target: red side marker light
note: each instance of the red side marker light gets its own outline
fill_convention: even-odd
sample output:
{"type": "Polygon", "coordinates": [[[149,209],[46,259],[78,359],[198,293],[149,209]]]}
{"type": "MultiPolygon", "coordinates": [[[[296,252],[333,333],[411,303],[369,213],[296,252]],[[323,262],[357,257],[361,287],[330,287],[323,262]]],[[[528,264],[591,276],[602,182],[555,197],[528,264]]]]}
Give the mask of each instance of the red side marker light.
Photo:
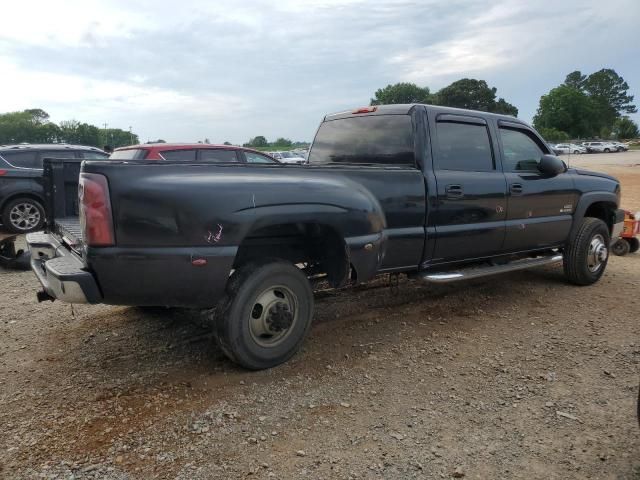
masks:
{"type": "Polygon", "coordinates": [[[352,114],[358,114],[375,112],[377,109],[377,107],[375,106],[371,106],[369,107],[362,107],[352,111],[352,114]]]}
{"type": "Polygon", "coordinates": [[[0,170],[0,176],[6,175],[8,172],[7,170],[1,169],[0,170]]]}
{"type": "Polygon", "coordinates": [[[191,260],[191,262],[193,266],[202,266],[207,265],[207,260],[204,258],[196,258],[191,260]]]}

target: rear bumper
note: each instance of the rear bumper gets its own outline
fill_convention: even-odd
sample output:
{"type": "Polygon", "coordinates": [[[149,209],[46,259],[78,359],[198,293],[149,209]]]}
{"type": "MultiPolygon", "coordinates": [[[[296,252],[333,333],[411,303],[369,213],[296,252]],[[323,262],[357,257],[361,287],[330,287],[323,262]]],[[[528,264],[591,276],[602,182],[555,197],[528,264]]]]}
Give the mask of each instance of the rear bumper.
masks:
{"type": "Polygon", "coordinates": [[[625,213],[623,209],[617,209],[615,215],[614,222],[612,227],[611,240],[611,244],[615,243],[621,235],[624,227],[624,223],[625,213]]]}
{"type": "Polygon", "coordinates": [[[54,299],[69,303],[101,303],[102,297],[95,279],[91,273],[85,270],[85,266],[81,259],[63,245],[52,235],[42,232],[28,233],[26,238],[31,254],[31,267],[47,295],[54,299]]]}

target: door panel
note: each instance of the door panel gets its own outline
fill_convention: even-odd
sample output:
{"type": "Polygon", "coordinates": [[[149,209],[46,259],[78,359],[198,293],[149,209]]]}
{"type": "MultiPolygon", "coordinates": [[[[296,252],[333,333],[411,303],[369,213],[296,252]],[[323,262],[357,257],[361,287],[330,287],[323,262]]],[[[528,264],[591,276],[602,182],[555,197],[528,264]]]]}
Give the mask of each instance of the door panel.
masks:
{"type": "Polygon", "coordinates": [[[562,173],[556,176],[549,176],[537,171],[537,165],[542,155],[549,153],[545,147],[531,130],[512,128],[499,128],[499,134],[503,151],[503,166],[508,187],[506,234],[504,247],[506,251],[516,251],[536,249],[561,244],[568,236],[572,221],[574,191],[573,181],[568,173],[562,173]]]}
{"type": "Polygon", "coordinates": [[[486,172],[470,172],[438,170],[436,174],[437,188],[437,206],[435,215],[436,229],[436,244],[433,258],[434,262],[476,258],[494,254],[500,250],[504,241],[506,206],[505,183],[503,173],[498,171],[486,172]],[[459,186],[459,193],[451,196],[451,186],[459,186]]]}
{"type": "Polygon", "coordinates": [[[504,175],[496,166],[493,147],[485,119],[447,114],[432,124],[432,133],[436,195],[429,198],[434,202],[429,224],[434,226],[436,238],[431,263],[437,263],[471,259],[493,255],[501,250],[504,239],[506,211],[506,187],[504,175]]]}

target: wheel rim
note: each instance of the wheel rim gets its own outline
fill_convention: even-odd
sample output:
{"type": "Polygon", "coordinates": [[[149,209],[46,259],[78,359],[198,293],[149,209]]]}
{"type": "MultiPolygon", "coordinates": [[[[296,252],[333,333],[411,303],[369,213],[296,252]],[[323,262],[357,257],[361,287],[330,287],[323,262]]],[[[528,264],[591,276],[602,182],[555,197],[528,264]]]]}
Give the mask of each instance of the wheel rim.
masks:
{"type": "Polygon", "coordinates": [[[35,204],[27,202],[22,202],[13,206],[10,211],[9,216],[10,223],[15,229],[23,231],[29,230],[34,228],[39,224],[41,217],[40,211],[35,204]]]}
{"type": "Polygon", "coordinates": [[[249,324],[249,330],[254,342],[263,347],[270,348],[282,342],[294,328],[298,318],[298,303],[297,296],[287,287],[280,285],[270,287],[257,296],[250,313],[249,324]]]}
{"type": "Polygon", "coordinates": [[[608,255],[608,249],[602,235],[598,234],[591,239],[587,259],[589,270],[594,273],[600,270],[607,259],[608,255]]]}

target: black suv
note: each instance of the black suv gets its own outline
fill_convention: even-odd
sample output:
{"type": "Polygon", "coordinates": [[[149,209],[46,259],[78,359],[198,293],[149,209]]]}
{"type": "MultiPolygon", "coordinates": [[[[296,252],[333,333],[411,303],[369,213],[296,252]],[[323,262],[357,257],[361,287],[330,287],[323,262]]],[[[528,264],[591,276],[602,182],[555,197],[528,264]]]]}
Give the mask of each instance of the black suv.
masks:
{"type": "Polygon", "coordinates": [[[42,181],[43,163],[43,158],[63,158],[76,159],[80,162],[84,159],[106,159],[109,155],[100,149],[93,147],[62,144],[22,144],[18,145],[0,145],[0,216],[2,225],[4,229],[14,233],[24,233],[40,229],[44,221],[44,197],[42,181]]]}

